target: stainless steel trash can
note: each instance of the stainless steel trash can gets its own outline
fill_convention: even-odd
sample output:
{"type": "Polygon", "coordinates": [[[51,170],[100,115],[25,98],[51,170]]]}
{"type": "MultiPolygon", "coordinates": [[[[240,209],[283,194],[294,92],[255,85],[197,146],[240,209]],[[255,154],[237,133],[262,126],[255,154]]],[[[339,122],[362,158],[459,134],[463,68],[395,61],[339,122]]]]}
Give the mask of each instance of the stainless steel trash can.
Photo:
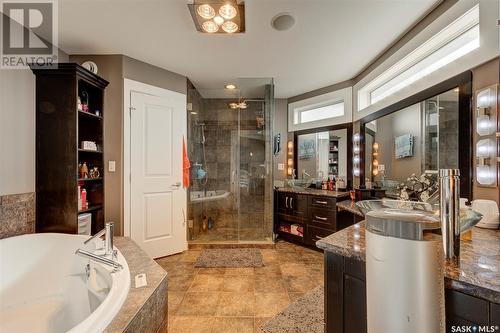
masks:
{"type": "Polygon", "coordinates": [[[445,332],[444,286],[442,241],[440,236],[429,232],[440,227],[439,217],[427,212],[413,210],[381,209],[372,211],[366,214],[366,272],[367,294],[367,321],[369,333],[420,333],[445,332]]]}

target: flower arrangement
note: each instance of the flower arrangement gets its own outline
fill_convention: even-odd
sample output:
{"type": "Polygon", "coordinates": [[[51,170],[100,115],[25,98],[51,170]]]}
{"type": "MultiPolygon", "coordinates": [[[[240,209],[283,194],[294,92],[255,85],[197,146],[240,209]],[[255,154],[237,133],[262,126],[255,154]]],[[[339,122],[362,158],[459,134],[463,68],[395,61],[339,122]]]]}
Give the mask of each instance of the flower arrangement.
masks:
{"type": "Polygon", "coordinates": [[[397,186],[397,190],[399,191],[399,199],[401,200],[427,202],[438,190],[438,183],[437,174],[425,173],[417,177],[415,174],[413,174],[407,178],[407,181],[397,186]]]}

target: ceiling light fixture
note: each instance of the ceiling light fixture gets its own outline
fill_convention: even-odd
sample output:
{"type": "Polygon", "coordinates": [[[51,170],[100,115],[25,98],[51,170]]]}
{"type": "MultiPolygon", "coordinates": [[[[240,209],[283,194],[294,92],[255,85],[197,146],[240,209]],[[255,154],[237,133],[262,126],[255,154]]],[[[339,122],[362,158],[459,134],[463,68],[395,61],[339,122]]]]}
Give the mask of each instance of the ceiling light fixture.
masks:
{"type": "Polygon", "coordinates": [[[233,90],[237,88],[236,85],[232,84],[227,84],[226,86],[225,84],[225,89],[233,90]]]}
{"type": "Polygon", "coordinates": [[[228,33],[233,33],[237,31],[238,31],[238,25],[235,23],[231,21],[227,21],[222,24],[222,30],[223,30],[228,33]]]}
{"type": "Polygon", "coordinates": [[[222,34],[245,33],[245,3],[241,0],[190,0],[191,3],[188,6],[197,31],[212,34],[217,33],[222,34]]]}
{"type": "Polygon", "coordinates": [[[218,31],[219,29],[219,25],[218,25],[213,21],[206,21],[202,24],[202,28],[205,32],[210,33],[214,33],[218,31]]]}
{"type": "Polygon", "coordinates": [[[200,16],[204,19],[212,19],[215,15],[215,11],[213,7],[207,4],[203,4],[197,8],[197,12],[199,16],[200,16]]]}
{"type": "Polygon", "coordinates": [[[219,8],[219,15],[223,17],[225,19],[230,20],[236,17],[237,13],[237,11],[235,7],[230,4],[225,4],[219,8]]]}

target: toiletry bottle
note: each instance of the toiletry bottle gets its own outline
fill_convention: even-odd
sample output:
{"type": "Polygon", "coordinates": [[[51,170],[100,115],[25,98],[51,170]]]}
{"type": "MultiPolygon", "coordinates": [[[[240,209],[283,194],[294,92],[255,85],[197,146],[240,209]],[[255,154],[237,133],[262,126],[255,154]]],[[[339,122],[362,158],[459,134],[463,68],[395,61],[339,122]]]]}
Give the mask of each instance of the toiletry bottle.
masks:
{"type": "Polygon", "coordinates": [[[88,209],[87,208],[87,193],[86,189],[82,189],[81,194],[81,202],[82,210],[88,209]]]}

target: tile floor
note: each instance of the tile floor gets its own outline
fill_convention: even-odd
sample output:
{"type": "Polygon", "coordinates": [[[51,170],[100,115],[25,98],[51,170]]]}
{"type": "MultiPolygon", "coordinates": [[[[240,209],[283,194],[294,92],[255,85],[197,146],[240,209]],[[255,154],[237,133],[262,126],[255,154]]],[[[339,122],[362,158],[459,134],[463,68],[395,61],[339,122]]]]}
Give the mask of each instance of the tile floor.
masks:
{"type": "Polygon", "coordinates": [[[194,263],[202,250],[190,250],[180,254],[156,260],[168,273],[169,329],[169,333],[216,333],[234,332],[241,333],[261,333],[260,326],[303,294],[319,285],[323,285],[323,257],[322,253],[285,242],[277,242],[275,249],[261,249],[265,266],[260,268],[195,268],[194,263]]]}

